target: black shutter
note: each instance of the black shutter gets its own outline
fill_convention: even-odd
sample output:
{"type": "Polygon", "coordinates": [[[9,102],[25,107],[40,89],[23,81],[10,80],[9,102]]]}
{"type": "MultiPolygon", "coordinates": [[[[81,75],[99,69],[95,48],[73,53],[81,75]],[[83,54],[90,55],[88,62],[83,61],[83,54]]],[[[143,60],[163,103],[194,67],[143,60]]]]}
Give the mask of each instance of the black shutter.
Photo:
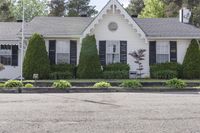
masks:
{"type": "Polygon", "coordinates": [[[103,65],[106,65],[106,41],[99,41],[99,56],[101,64],[101,65],[105,66],[103,65]]]}
{"type": "Polygon", "coordinates": [[[50,40],[49,43],[49,56],[50,64],[56,64],[56,40],[50,40]]]}
{"type": "Polygon", "coordinates": [[[17,45],[13,45],[12,48],[12,66],[18,66],[18,46],[17,45]]]}
{"type": "Polygon", "coordinates": [[[177,42],[175,41],[170,41],[170,62],[177,62],[177,42]]]}
{"type": "Polygon", "coordinates": [[[70,40],[70,64],[77,65],[77,41],[70,40]]]}
{"type": "Polygon", "coordinates": [[[127,64],[127,41],[120,41],[120,62],[126,64],[127,64]]]}
{"type": "Polygon", "coordinates": [[[155,64],[156,64],[156,41],[150,41],[149,44],[149,63],[150,65],[155,64]]]}

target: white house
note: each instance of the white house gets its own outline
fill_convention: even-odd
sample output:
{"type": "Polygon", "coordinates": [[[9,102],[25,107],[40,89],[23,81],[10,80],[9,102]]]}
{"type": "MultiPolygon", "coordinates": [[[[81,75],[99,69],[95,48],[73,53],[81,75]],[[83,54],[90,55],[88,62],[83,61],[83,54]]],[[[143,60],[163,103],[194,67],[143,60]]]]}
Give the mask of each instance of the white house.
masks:
{"type": "MultiPolygon", "coordinates": [[[[110,0],[95,18],[83,17],[36,17],[30,22],[25,25],[25,37],[27,40],[35,33],[42,34],[46,42],[46,48],[48,52],[51,64],[67,63],[74,64],[78,64],[81,47],[81,40],[88,34],[95,35],[101,63],[103,65],[120,62],[129,64],[131,68],[131,71],[136,71],[137,67],[129,53],[135,50],[142,49],[146,49],[145,60],[143,61],[145,77],[149,75],[150,64],[168,62],[175,62],[182,63],[187,49],[192,39],[200,39],[200,29],[193,26],[188,23],[190,12],[186,9],[182,9],[180,12],[180,18],[150,18],[144,19],[131,17],[117,0],[110,0]]],[[[6,79],[9,78],[16,78],[20,76],[20,46],[19,39],[15,37],[20,35],[20,23],[0,23],[0,43],[1,47],[0,52],[0,62],[5,65],[5,69],[0,74],[0,78],[6,79]],[[4,37],[5,33],[8,38],[4,37]]]]}

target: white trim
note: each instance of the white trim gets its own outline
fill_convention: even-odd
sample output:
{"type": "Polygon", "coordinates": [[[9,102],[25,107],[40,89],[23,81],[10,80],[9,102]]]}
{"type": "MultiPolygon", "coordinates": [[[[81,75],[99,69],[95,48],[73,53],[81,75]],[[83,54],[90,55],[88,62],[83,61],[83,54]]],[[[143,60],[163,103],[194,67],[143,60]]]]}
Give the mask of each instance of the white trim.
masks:
{"type": "Polygon", "coordinates": [[[95,25],[99,24],[99,20],[103,19],[103,17],[106,13],[107,15],[107,10],[110,10],[110,8],[113,4],[113,2],[116,6],[116,11],[117,9],[121,11],[120,14],[121,12],[121,14],[128,22],[132,27],[134,31],[138,34],[139,34],[140,38],[145,40],[145,43],[149,42],[148,41],[144,32],[139,26],[131,17],[118,1],[119,0],[110,0],[97,16],[87,27],[83,32],[83,37],[84,37],[88,34],[92,34],[92,32],[95,27],[95,25]]]}
{"type": "Polygon", "coordinates": [[[200,37],[147,37],[147,38],[149,41],[154,40],[161,40],[166,39],[171,40],[169,39],[178,40],[186,40],[190,39],[188,40],[195,39],[200,39],[200,37]]]}

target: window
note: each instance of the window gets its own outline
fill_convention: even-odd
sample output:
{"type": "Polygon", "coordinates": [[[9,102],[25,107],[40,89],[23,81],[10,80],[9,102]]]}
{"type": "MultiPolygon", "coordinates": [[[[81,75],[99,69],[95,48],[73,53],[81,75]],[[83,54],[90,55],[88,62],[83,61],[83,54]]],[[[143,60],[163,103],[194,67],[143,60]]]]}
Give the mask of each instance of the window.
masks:
{"type": "Polygon", "coordinates": [[[170,49],[169,51],[170,47],[169,49],[169,44],[167,41],[166,43],[162,42],[163,43],[158,43],[156,46],[156,63],[164,63],[169,62],[169,61],[170,49]]]}
{"type": "Polygon", "coordinates": [[[106,41],[106,63],[108,64],[119,63],[120,61],[120,41],[106,41]]]}
{"type": "Polygon", "coordinates": [[[12,50],[10,45],[1,45],[0,50],[0,63],[4,65],[11,65],[12,61],[12,50]]]}
{"type": "Polygon", "coordinates": [[[69,64],[70,62],[70,46],[68,42],[66,41],[57,41],[56,48],[56,63],[59,64],[69,64]]]}

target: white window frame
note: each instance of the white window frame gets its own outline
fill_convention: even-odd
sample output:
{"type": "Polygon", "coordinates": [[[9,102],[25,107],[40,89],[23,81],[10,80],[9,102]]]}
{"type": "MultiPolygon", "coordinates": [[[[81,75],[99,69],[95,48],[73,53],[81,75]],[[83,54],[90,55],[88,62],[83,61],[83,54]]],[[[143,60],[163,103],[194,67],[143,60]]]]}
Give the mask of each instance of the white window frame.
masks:
{"type": "Polygon", "coordinates": [[[120,41],[116,40],[118,41],[114,40],[107,40],[106,43],[106,64],[120,63],[120,41]],[[110,63],[109,58],[109,56],[114,56],[112,55],[117,55],[118,57],[117,61],[112,60],[110,63]],[[116,45],[116,52],[111,52],[114,45],[116,45]]]}
{"type": "Polygon", "coordinates": [[[55,56],[56,60],[56,64],[70,64],[70,44],[68,40],[56,40],[56,55],[55,56]],[[68,58],[67,56],[67,62],[62,62],[64,63],[60,62],[59,63],[58,54],[67,54],[68,58]]]}
{"type": "Polygon", "coordinates": [[[157,64],[162,63],[170,62],[170,42],[168,41],[162,41],[161,43],[161,41],[157,43],[156,46],[156,62],[157,64]],[[166,61],[162,61],[158,60],[158,56],[161,55],[168,55],[168,60],[166,61]]]}

